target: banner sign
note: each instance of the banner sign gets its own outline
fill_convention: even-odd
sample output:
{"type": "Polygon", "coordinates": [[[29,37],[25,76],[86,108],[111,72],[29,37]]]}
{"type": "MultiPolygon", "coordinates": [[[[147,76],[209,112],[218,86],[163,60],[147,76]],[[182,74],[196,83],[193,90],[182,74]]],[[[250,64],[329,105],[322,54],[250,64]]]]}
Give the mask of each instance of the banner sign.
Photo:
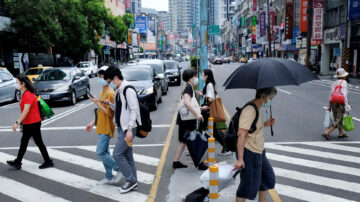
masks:
{"type": "Polygon", "coordinates": [[[132,30],[129,29],[128,32],[128,44],[131,45],[132,45],[132,30]]]}
{"type": "Polygon", "coordinates": [[[252,44],[256,44],[256,16],[252,16],[252,44]]]}
{"type": "Polygon", "coordinates": [[[313,17],[313,22],[312,39],[315,40],[322,40],[323,36],[323,16],[324,4],[323,0],[314,0],[313,5],[314,10],[313,17]]]}
{"type": "Polygon", "coordinates": [[[273,26],[274,35],[274,39],[275,43],[280,43],[280,34],[281,34],[280,30],[280,26],[273,26]]]}
{"type": "Polygon", "coordinates": [[[349,0],[349,19],[360,19],[360,0],[349,0]]]}
{"type": "Polygon", "coordinates": [[[286,5],[285,22],[285,40],[290,39],[292,39],[293,35],[293,25],[294,7],[294,1],[292,0],[286,0],[286,5]]]}
{"type": "Polygon", "coordinates": [[[260,16],[260,36],[263,37],[266,33],[266,11],[261,11],[260,16]]]}
{"type": "Polygon", "coordinates": [[[271,41],[274,40],[274,31],[275,17],[275,11],[270,11],[270,27],[271,41]]]}
{"type": "Polygon", "coordinates": [[[135,26],[139,31],[139,33],[143,34],[145,33],[146,35],[147,31],[147,21],[145,16],[137,16],[135,20],[135,26]]]}
{"type": "Polygon", "coordinates": [[[257,0],[253,0],[253,9],[252,9],[255,13],[257,10],[257,0]]]}
{"type": "Polygon", "coordinates": [[[308,4],[308,0],[301,0],[300,11],[300,32],[307,32],[307,14],[308,4]]]}

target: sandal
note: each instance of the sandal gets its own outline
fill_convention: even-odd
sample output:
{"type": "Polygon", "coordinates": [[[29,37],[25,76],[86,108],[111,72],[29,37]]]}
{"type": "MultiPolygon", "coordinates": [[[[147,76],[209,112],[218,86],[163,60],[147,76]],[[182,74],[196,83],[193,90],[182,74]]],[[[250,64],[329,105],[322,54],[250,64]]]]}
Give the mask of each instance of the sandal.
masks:
{"type": "Polygon", "coordinates": [[[328,134],[327,136],[324,132],[321,136],[325,138],[326,140],[330,140],[330,138],[328,134]]]}
{"type": "Polygon", "coordinates": [[[344,134],[343,135],[339,135],[338,138],[345,138],[350,137],[348,135],[344,134]]]}

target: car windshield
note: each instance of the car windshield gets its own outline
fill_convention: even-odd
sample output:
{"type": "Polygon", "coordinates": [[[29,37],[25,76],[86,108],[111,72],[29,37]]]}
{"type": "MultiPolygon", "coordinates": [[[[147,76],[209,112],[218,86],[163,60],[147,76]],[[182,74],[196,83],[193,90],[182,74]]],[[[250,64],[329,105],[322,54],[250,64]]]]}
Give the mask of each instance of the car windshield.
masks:
{"type": "Polygon", "coordinates": [[[40,81],[53,81],[66,80],[70,80],[71,71],[70,67],[69,69],[57,69],[47,70],[42,73],[37,80],[40,81]]]}
{"type": "Polygon", "coordinates": [[[90,64],[88,63],[80,63],[76,66],[79,68],[86,68],[90,67],[90,64]]]}
{"type": "Polygon", "coordinates": [[[140,62],[140,64],[148,65],[152,67],[152,69],[153,69],[159,74],[164,73],[164,70],[161,64],[149,64],[145,62],[140,62]]]}
{"type": "Polygon", "coordinates": [[[164,62],[167,69],[177,69],[177,65],[176,62],[164,62]]]}
{"type": "Polygon", "coordinates": [[[28,75],[40,75],[43,71],[43,69],[29,69],[23,74],[28,75]]]}
{"type": "Polygon", "coordinates": [[[152,80],[151,73],[150,69],[139,69],[136,68],[132,69],[121,69],[121,72],[125,80],[130,81],[137,81],[152,80]]]}

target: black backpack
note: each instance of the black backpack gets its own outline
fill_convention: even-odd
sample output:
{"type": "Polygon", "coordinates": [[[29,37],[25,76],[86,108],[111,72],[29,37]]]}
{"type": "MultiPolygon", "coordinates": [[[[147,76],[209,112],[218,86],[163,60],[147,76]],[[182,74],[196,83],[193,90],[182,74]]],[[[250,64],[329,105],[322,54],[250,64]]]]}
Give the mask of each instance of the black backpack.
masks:
{"type": "Polygon", "coordinates": [[[259,115],[258,107],[254,103],[250,102],[249,102],[241,108],[237,107],[236,108],[236,112],[231,119],[230,122],[227,133],[225,137],[225,143],[224,147],[226,151],[230,151],[235,152],[237,151],[237,146],[238,132],[240,115],[241,115],[243,109],[249,105],[255,108],[256,114],[255,120],[254,120],[248,133],[252,133],[257,130],[256,125],[258,121],[259,115]]]}
{"type": "MultiPolygon", "coordinates": [[[[151,132],[152,128],[152,121],[150,117],[150,110],[144,103],[140,102],[139,97],[138,99],[140,111],[140,114],[142,125],[139,126],[138,122],[137,121],[138,128],[137,126],[137,131],[136,136],[140,138],[144,138],[147,137],[149,132],[151,132]]],[[[127,105],[126,91],[128,88],[133,89],[136,93],[136,89],[133,86],[129,85],[125,87],[123,93],[126,103],[126,107],[125,107],[127,110],[128,104],[127,105]]]]}

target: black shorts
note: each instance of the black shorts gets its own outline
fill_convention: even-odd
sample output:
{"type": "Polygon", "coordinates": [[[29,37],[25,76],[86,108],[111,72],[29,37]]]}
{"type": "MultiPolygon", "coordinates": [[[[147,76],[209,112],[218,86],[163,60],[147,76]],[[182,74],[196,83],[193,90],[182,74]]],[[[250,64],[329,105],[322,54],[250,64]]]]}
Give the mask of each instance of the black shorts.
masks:
{"type": "Polygon", "coordinates": [[[264,191],[275,188],[275,175],[273,169],[270,164],[265,154],[265,149],[262,154],[255,153],[245,148],[244,151],[244,155],[243,159],[245,164],[245,170],[244,168],[240,175],[241,180],[236,194],[238,198],[246,198],[250,200],[254,200],[256,198],[258,191],[264,191]]]}

